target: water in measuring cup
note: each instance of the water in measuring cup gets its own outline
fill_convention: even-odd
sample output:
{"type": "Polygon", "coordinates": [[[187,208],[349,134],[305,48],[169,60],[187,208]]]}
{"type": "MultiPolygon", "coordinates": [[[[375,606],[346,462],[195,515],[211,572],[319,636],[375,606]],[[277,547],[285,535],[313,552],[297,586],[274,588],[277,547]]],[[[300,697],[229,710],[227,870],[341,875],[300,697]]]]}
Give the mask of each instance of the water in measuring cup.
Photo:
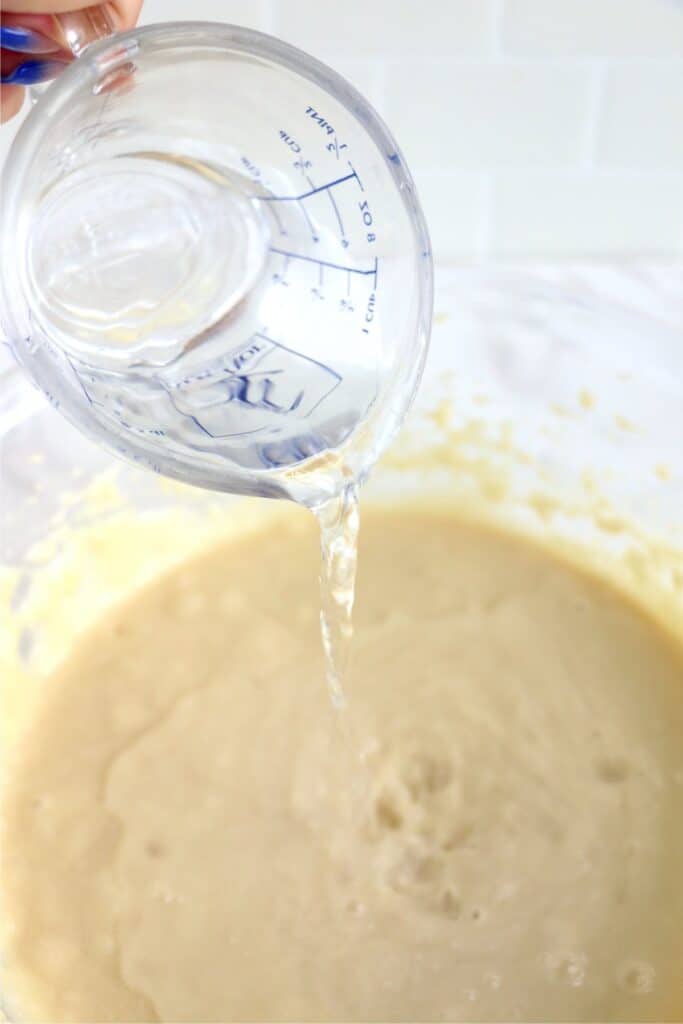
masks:
{"type": "MultiPolygon", "coordinates": [[[[301,202],[291,202],[234,171],[168,154],[139,153],[93,163],[67,177],[48,195],[34,216],[28,272],[36,301],[33,313],[63,358],[60,372],[74,378],[87,404],[85,411],[123,454],[194,483],[266,494],[273,481],[252,477],[246,488],[230,474],[284,469],[342,444],[366,415],[377,395],[380,338],[372,339],[356,330],[358,311],[374,296],[378,268],[339,263],[339,238],[323,223],[314,223],[301,202]],[[315,231],[315,258],[309,256],[311,231],[315,231]]],[[[355,187],[353,174],[334,187],[355,187]]]]}
{"type": "MultiPolygon", "coordinates": [[[[376,264],[371,274],[338,264],[338,240],[317,224],[316,260],[291,254],[306,251],[301,234],[311,230],[307,217],[284,201],[277,208],[272,194],[232,171],[166,154],[140,153],[92,164],[66,179],[47,199],[35,218],[29,267],[39,302],[36,315],[48,323],[93,414],[114,437],[125,455],[130,436],[169,457],[185,460],[185,477],[193,481],[194,460],[218,460],[228,477],[232,464],[247,470],[285,468],[339,445],[363,418],[373,401],[378,381],[369,344],[357,362],[349,338],[353,303],[372,294],[377,282],[376,264]],[[322,292],[340,287],[331,312],[322,292]],[[289,255],[279,246],[284,231],[289,255]]],[[[330,695],[335,708],[344,706],[343,677],[349,655],[359,519],[357,490],[342,462],[331,459],[315,469],[327,499],[311,503],[321,530],[321,627],[330,695]]],[[[301,501],[306,473],[279,484],[288,496],[301,501]]]]}

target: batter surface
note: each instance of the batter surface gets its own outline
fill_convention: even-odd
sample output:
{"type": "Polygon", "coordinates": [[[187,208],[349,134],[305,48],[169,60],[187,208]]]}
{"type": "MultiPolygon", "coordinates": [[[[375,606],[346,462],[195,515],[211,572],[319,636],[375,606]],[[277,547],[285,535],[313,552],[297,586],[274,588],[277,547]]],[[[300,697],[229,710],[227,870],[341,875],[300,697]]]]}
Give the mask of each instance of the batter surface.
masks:
{"type": "Polygon", "coordinates": [[[341,729],[325,689],[318,619],[318,550],[315,529],[302,510],[242,540],[215,548],[133,595],[91,631],[45,687],[39,711],[9,775],[2,808],[4,852],[1,886],[8,953],[6,985],[28,1018],[60,1021],[379,1020],[681,1020],[683,1008],[683,659],[673,640],[614,591],[520,538],[459,524],[443,512],[367,510],[361,532],[355,642],[347,685],[350,707],[341,729]]]}

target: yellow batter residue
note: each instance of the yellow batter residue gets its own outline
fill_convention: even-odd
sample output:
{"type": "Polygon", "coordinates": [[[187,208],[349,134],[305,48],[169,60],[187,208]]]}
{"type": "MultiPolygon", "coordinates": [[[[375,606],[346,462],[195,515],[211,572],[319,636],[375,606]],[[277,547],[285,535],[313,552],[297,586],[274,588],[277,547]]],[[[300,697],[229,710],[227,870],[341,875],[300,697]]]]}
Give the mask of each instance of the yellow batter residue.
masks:
{"type": "Polygon", "coordinates": [[[611,585],[514,533],[468,524],[443,508],[366,508],[362,524],[353,662],[347,682],[350,709],[342,728],[326,694],[318,622],[318,547],[312,517],[292,508],[202,550],[141,585],[89,627],[41,686],[10,764],[2,802],[3,868],[0,878],[6,962],[5,986],[27,1019],[137,1021],[681,1020],[683,1008],[683,650],[677,638],[611,585]]]}

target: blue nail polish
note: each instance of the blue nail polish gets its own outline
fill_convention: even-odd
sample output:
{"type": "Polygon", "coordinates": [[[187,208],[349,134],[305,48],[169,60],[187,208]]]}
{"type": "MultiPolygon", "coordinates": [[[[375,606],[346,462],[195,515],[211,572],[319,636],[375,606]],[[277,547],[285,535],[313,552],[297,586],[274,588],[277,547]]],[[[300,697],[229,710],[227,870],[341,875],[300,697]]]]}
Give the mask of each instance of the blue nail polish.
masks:
{"type": "Polygon", "coordinates": [[[59,48],[56,42],[41,34],[19,26],[0,26],[0,47],[12,51],[33,53],[50,52],[59,48]]]}
{"type": "Polygon", "coordinates": [[[24,61],[13,69],[10,73],[2,75],[0,81],[4,84],[12,84],[26,86],[37,84],[48,80],[56,76],[67,64],[63,61],[33,59],[24,61]]]}

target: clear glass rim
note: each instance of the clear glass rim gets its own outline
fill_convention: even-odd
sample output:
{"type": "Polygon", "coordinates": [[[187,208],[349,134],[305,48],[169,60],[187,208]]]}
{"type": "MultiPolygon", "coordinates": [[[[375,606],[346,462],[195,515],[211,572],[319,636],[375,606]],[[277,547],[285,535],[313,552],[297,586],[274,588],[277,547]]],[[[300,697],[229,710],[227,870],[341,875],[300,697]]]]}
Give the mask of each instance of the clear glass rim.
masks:
{"type": "MultiPolygon", "coordinates": [[[[65,107],[77,92],[101,78],[103,74],[123,65],[143,49],[149,52],[182,48],[188,45],[235,50],[248,55],[268,59],[305,77],[328,92],[360,121],[380,151],[409,214],[418,254],[424,257],[419,261],[422,305],[431,310],[433,274],[429,233],[412,178],[396,140],[380,116],[358,90],[337,72],[307,53],[277,38],[258,31],[224,23],[183,21],[157,24],[136,28],[92,44],[85,53],[64,70],[29,113],[19,129],[11,147],[2,174],[4,224],[12,221],[13,199],[21,185],[25,171],[39,145],[45,124],[65,107]]],[[[3,251],[10,231],[4,230],[3,251]]]]}

